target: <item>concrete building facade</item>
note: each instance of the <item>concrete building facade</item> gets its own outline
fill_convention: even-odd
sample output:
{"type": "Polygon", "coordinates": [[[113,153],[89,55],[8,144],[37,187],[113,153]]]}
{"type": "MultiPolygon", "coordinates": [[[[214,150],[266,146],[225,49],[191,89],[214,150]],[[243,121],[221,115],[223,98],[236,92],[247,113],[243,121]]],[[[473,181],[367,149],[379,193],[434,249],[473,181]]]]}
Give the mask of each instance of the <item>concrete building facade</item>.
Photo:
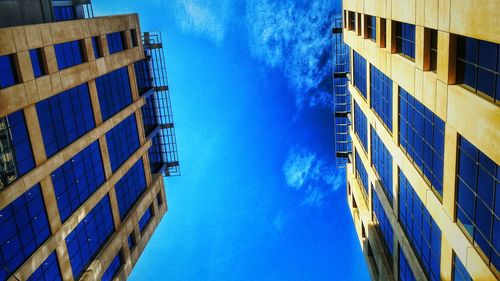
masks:
{"type": "Polygon", "coordinates": [[[350,49],[349,91],[351,95],[351,124],[349,131],[352,141],[352,149],[347,166],[347,200],[372,279],[377,280],[498,280],[500,276],[500,113],[500,2],[496,0],[425,0],[343,0],[344,40],[350,49]]]}
{"type": "MultiPolygon", "coordinates": [[[[128,276],[168,208],[165,193],[164,176],[179,174],[175,137],[166,74],[159,64],[164,62],[160,34],[141,33],[137,14],[90,18],[80,13],[78,7],[66,6],[52,22],[0,28],[0,280],[123,280],[128,276]]],[[[85,1],[74,1],[79,5],[85,1]]]]}

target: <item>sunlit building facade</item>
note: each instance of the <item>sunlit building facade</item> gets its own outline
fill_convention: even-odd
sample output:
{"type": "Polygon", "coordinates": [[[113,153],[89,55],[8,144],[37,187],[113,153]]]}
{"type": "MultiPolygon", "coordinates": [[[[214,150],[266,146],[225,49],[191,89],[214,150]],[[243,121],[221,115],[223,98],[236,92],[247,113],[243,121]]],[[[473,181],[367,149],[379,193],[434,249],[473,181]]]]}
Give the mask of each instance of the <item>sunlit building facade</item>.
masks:
{"type": "Polygon", "coordinates": [[[3,1],[0,5],[2,17],[0,35],[0,280],[123,280],[129,275],[167,209],[164,181],[164,176],[179,174],[179,166],[160,34],[141,32],[137,14],[94,18],[90,1],[55,1],[3,1]],[[15,19],[5,19],[5,15],[9,10],[15,19]]]}
{"type": "Polygon", "coordinates": [[[372,279],[377,280],[498,280],[500,276],[500,109],[500,2],[496,0],[396,1],[343,0],[344,40],[350,49],[350,61],[349,90],[351,94],[349,134],[352,140],[352,149],[347,166],[347,195],[348,203],[372,279]]]}

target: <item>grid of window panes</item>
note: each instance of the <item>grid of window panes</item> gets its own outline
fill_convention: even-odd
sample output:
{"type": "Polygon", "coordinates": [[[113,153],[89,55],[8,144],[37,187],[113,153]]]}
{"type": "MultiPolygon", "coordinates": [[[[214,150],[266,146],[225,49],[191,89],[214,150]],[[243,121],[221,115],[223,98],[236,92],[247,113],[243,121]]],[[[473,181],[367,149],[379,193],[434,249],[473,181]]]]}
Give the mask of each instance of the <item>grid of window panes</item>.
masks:
{"type": "Polygon", "coordinates": [[[416,281],[416,279],[404,254],[401,248],[399,250],[399,280],[402,281],[416,281]]]}
{"type": "Polygon", "coordinates": [[[159,124],[158,120],[159,121],[157,101],[155,99],[155,95],[151,95],[145,100],[145,104],[141,109],[142,116],[144,127],[145,134],[146,136],[154,130],[159,124]]]}
{"type": "Polygon", "coordinates": [[[146,227],[151,220],[152,216],[152,211],[150,206],[149,208],[147,208],[145,212],[141,218],[138,223],[139,227],[141,233],[143,233],[146,227]]]}
{"type": "Polygon", "coordinates": [[[441,237],[441,231],[423,203],[418,196],[413,187],[402,172],[399,170],[399,220],[403,229],[406,234],[411,245],[429,280],[440,280],[441,237]]]}
{"type": "Polygon", "coordinates": [[[110,204],[108,195],[106,195],[83,219],[66,238],[67,247],[74,279],[78,280],[87,266],[91,263],[93,259],[98,253],[102,247],[114,232],[114,226],[110,204]]]}
{"type": "Polygon", "coordinates": [[[54,250],[42,263],[33,273],[27,280],[30,281],[58,281],[62,280],[61,272],[60,271],[57,256],[54,250]]]}
{"type": "Polygon", "coordinates": [[[112,261],[102,276],[101,281],[110,281],[114,279],[114,278],[120,270],[122,266],[123,263],[121,251],[113,258],[113,260],[112,261]]]}
{"type": "Polygon", "coordinates": [[[142,158],[137,161],[123,177],[116,183],[115,188],[118,204],[120,216],[122,220],[126,217],[134,205],[146,189],[146,182],[143,163],[142,158]]]}
{"type": "Polygon", "coordinates": [[[138,61],[134,63],[134,68],[137,84],[139,94],[142,95],[153,87],[153,80],[151,76],[151,71],[149,62],[145,59],[138,61]]]}
{"type": "Polygon", "coordinates": [[[108,119],[124,108],[132,103],[132,96],[130,82],[127,67],[123,67],[108,73],[95,79],[95,80],[103,122],[108,119]]]}
{"type": "Polygon", "coordinates": [[[370,64],[370,95],[371,93],[370,102],[371,108],[373,108],[378,117],[381,119],[390,132],[392,132],[392,108],[393,104],[392,101],[393,93],[392,95],[393,85],[392,80],[374,66],[370,64]]]}
{"type": "Polygon", "coordinates": [[[2,55],[4,56],[0,56],[0,89],[6,88],[15,84],[19,82],[19,81],[14,62],[14,55],[2,55]]]}
{"type": "Polygon", "coordinates": [[[473,280],[466,269],[464,265],[458,257],[458,256],[454,254],[453,261],[453,280],[456,281],[473,281],[473,280]]]}
{"type": "Polygon", "coordinates": [[[377,226],[377,230],[383,238],[383,246],[388,258],[389,263],[392,264],[392,257],[394,253],[393,247],[394,237],[393,230],[388,217],[384,209],[376,191],[372,188],[372,197],[373,203],[372,207],[375,221],[377,226]]]}
{"type": "Polygon", "coordinates": [[[353,57],[354,79],[354,85],[360,92],[365,99],[367,98],[366,87],[367,89],[367,82],[366,71],[367,71],[365,58],[364,58],[355,51],[353,51],[353,57]]]}
{"type": "Polygon", "coordinates": [[[410,159],[417,166],[419,171],[433,188],[442,196],[443,188],[444,150],[444,137],[445,123],[430,110],[403,89],[399,87],[399,138],[400,144],[406,154],[410,159]]]}
{"type": "Polygon", "coordinates": [[[54,13],[54,17],[55,21],[64,21],[73,20],[77,18],[76,15],[75,7],[71,6],[54,6],[53,9],[54,13]]]}
{"type": "Polygon", "coordinates": [[[500,98],[500,45],[493,43],[468,37],[458,36],[457,43],[457,82],[469,86],[473,91],[482,93],[490,97],[493,101],[497,102],[500,98]]]}
{"type": "Polygon", "coordinates": [[[438,34],[437,30],[431,28],[430,33],[430,70],[435,72],[437,69],[437,62],[438,44],[438,34]]]}
{"type": "Polygon", "coordinates": [[[369,193],[368,190],[368,175],[366,170],[361,160],[357,151],[355,153],[356,174],[357,176],[360,180],[360,182],[364,189],[366,193],[367,198],[369,193]]]}
{"type": "Polygon", "coordinates": [[[54,45],[55,53],[58,66],[59,70],[62,70],[70,67],[76,65],[83,63],[85,59],[84,59],[82,43],[79,39],[75,41],[73,41],[57,44],[54,45]]]}
{"type": "Polygon", "coordinates": [[[28,172],[35,167],[35,163],[26,125],[26,121],[22,110],[19,110],[0,119],[0,136],[2,137],[0,140],[1,144],[0,148],[0,152],[5,165],[9,162],[5,160],[10,158],[15,162],[15,167],[7,167],[2,165],[0,169],[1,173],[1,179],[3,187],[7,186],[15,180],[28,172]]]}
{"type": "Polygon", "coordinates": [[[164,145],[163,140],[161,137],[161,132],[158,132],[155,136],[151,138],[152,143],[150,148],[148,151],[149,160],[150,164],[151,172],[154,173],[158,173],[162,167],[166,162],[166,161],[167,160],[162,157],[163,153],[163,149],[162,148],[164,145]]]}
{"type": "Polygon", "coordinates": [[[108,44],[109,54],[113,54],[121,51],[126,49],[125,42],[125,36],[124,32],[115,32],[106,35],[108,44]]]}
{"type": "Polygon", "coordinates": [[[410,59],[413,60],[415,59],[415,25],[400,22],[396,22],[396,40],[397,52],[410,59]]]}
{"type": "Polygon", "coordinates": [[[45,72],[42,55],[41,50],[42,49],[31,49],[29,52],[30,58],[35,79],[36,78],[40,77],[46,74],[45,72]]]}
{"type": "Polygon", "coordinates": [[[48,157],[53,155],[95,127],[95,123],[87,84],[85,83],[73,88],[65,91],[42,101],[36,104],[37,111],[46,152],[48,157]]]}
{"type": "Polygon", "coordinates": [[[368,125],[367,118],[356,102],[354,104],[354,128],[355,132],[363,146],[365,152],[368,151],[368,141],[367,137],[368,131],[368,125]]]}
{"type": "Polygon", "coordinates": [[[457,181],[457,199],[456,203],[457,211],[457,219],[474,242],[474,245],[479,247],[485,255],[488,264],[498,269],[500,269],[500,193],[500,170],[497,164],[463,137],[459,138],[457,181]]]}
{"type": "Polygon", "coordinates": [[[98,141],[95,141],[57,169],[52,174],[52,180],[58,207],[61,218],[63,222],[92,195],[105,180],[103,165],[98,141]]]}
{"type": "Polygon", "coordinates": [[[94,56],[96,59],[102,57],[102,52],[100,42],[100,38],[97,36],[91,38],[93,47],[94,55],[94,56]]]}
{"type": "Polygon", "coordinates": [[[366,24],[367,30],[366,29],[367,34],[367,38],[373,41],[376,41],[376,17],[367,15],[365,19],[366,20],[366,24]]]}
{"type": "Polygon", "coordinates": [[[392,163],[393,159],[391,154],[385,146],[375,130],[372,127],[371,132],[371,144],[372,164],[380,179],[381,185],[386,195],[388,200],[392,205],[393,199],[392,188],[393,184],[392,179],[392,163]]]}
{"type": "Polygon", "coordinates": [[[135,114],[132,114],[124,120],[105,134],[109,153],[111,168],[114,173],[139,147],[139,139],[135,114]]]}
{"type": "Polygon", "coordinates": [[[42,195],[40,185],[36,184],[15,200],[0,211],[0,262],[2,266],[0,268],[0,280],[6,280],[13,273],[44,243],[51,233],[42,195]]]}

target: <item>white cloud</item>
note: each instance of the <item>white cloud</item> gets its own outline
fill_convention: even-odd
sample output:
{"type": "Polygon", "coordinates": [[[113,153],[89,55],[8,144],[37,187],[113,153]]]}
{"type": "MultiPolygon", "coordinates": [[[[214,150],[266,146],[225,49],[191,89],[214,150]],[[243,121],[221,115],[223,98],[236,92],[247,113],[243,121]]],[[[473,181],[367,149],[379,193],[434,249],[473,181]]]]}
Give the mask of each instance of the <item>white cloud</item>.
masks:
{"type": "Polygon", "coordinates": [[[295,148],[289,152],[288,158],[283,167],[284,174],[288,185],[293,188],[298,190],[303,186],[306,181],[310,176],[310,172],[314,161],[315,161],[316,156],[313,154],[304,150],[299,150],[295,148]]]}
{"type": "Polygon", "coordinates": [[[280,233],[282,230],[284,226],[286,219],[283,213],[281,212],[279,212],[276,216],[272,223],[275,231],[278,233],[280,233]]]}

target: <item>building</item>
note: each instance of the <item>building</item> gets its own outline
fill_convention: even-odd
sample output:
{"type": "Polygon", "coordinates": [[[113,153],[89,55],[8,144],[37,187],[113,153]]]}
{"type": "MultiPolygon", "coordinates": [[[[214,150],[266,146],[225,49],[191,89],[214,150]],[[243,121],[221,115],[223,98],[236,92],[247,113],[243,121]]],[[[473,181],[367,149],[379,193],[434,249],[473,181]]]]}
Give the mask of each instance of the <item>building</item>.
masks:
{"type": "Polygon", "coordinates": [[[0,8],[0,133],[0,280],[99,280],[126,279],[167,210],[164,176],[180,174],[169,94],[160,33],[141,32],[137,14],[93,18],[90,1],[55,1],[1,1],[0,8]],[[18,19],[5,19],[6,6],[25,8],[12,9],[10,15],[18,19]]]}
{"type": "Polygon", "coordinates": [[[350,50],[351,73],[349,87],[353,125],[348,128],[352,141],[352,149],[347,166],[347,195],[348,203],[371,276],[375,280],[498,280],[500,276],[500,109],[500,2],[496,0],[436,0],[428,1],[400,0],[343,0],[344,39],[350,50]]]}

